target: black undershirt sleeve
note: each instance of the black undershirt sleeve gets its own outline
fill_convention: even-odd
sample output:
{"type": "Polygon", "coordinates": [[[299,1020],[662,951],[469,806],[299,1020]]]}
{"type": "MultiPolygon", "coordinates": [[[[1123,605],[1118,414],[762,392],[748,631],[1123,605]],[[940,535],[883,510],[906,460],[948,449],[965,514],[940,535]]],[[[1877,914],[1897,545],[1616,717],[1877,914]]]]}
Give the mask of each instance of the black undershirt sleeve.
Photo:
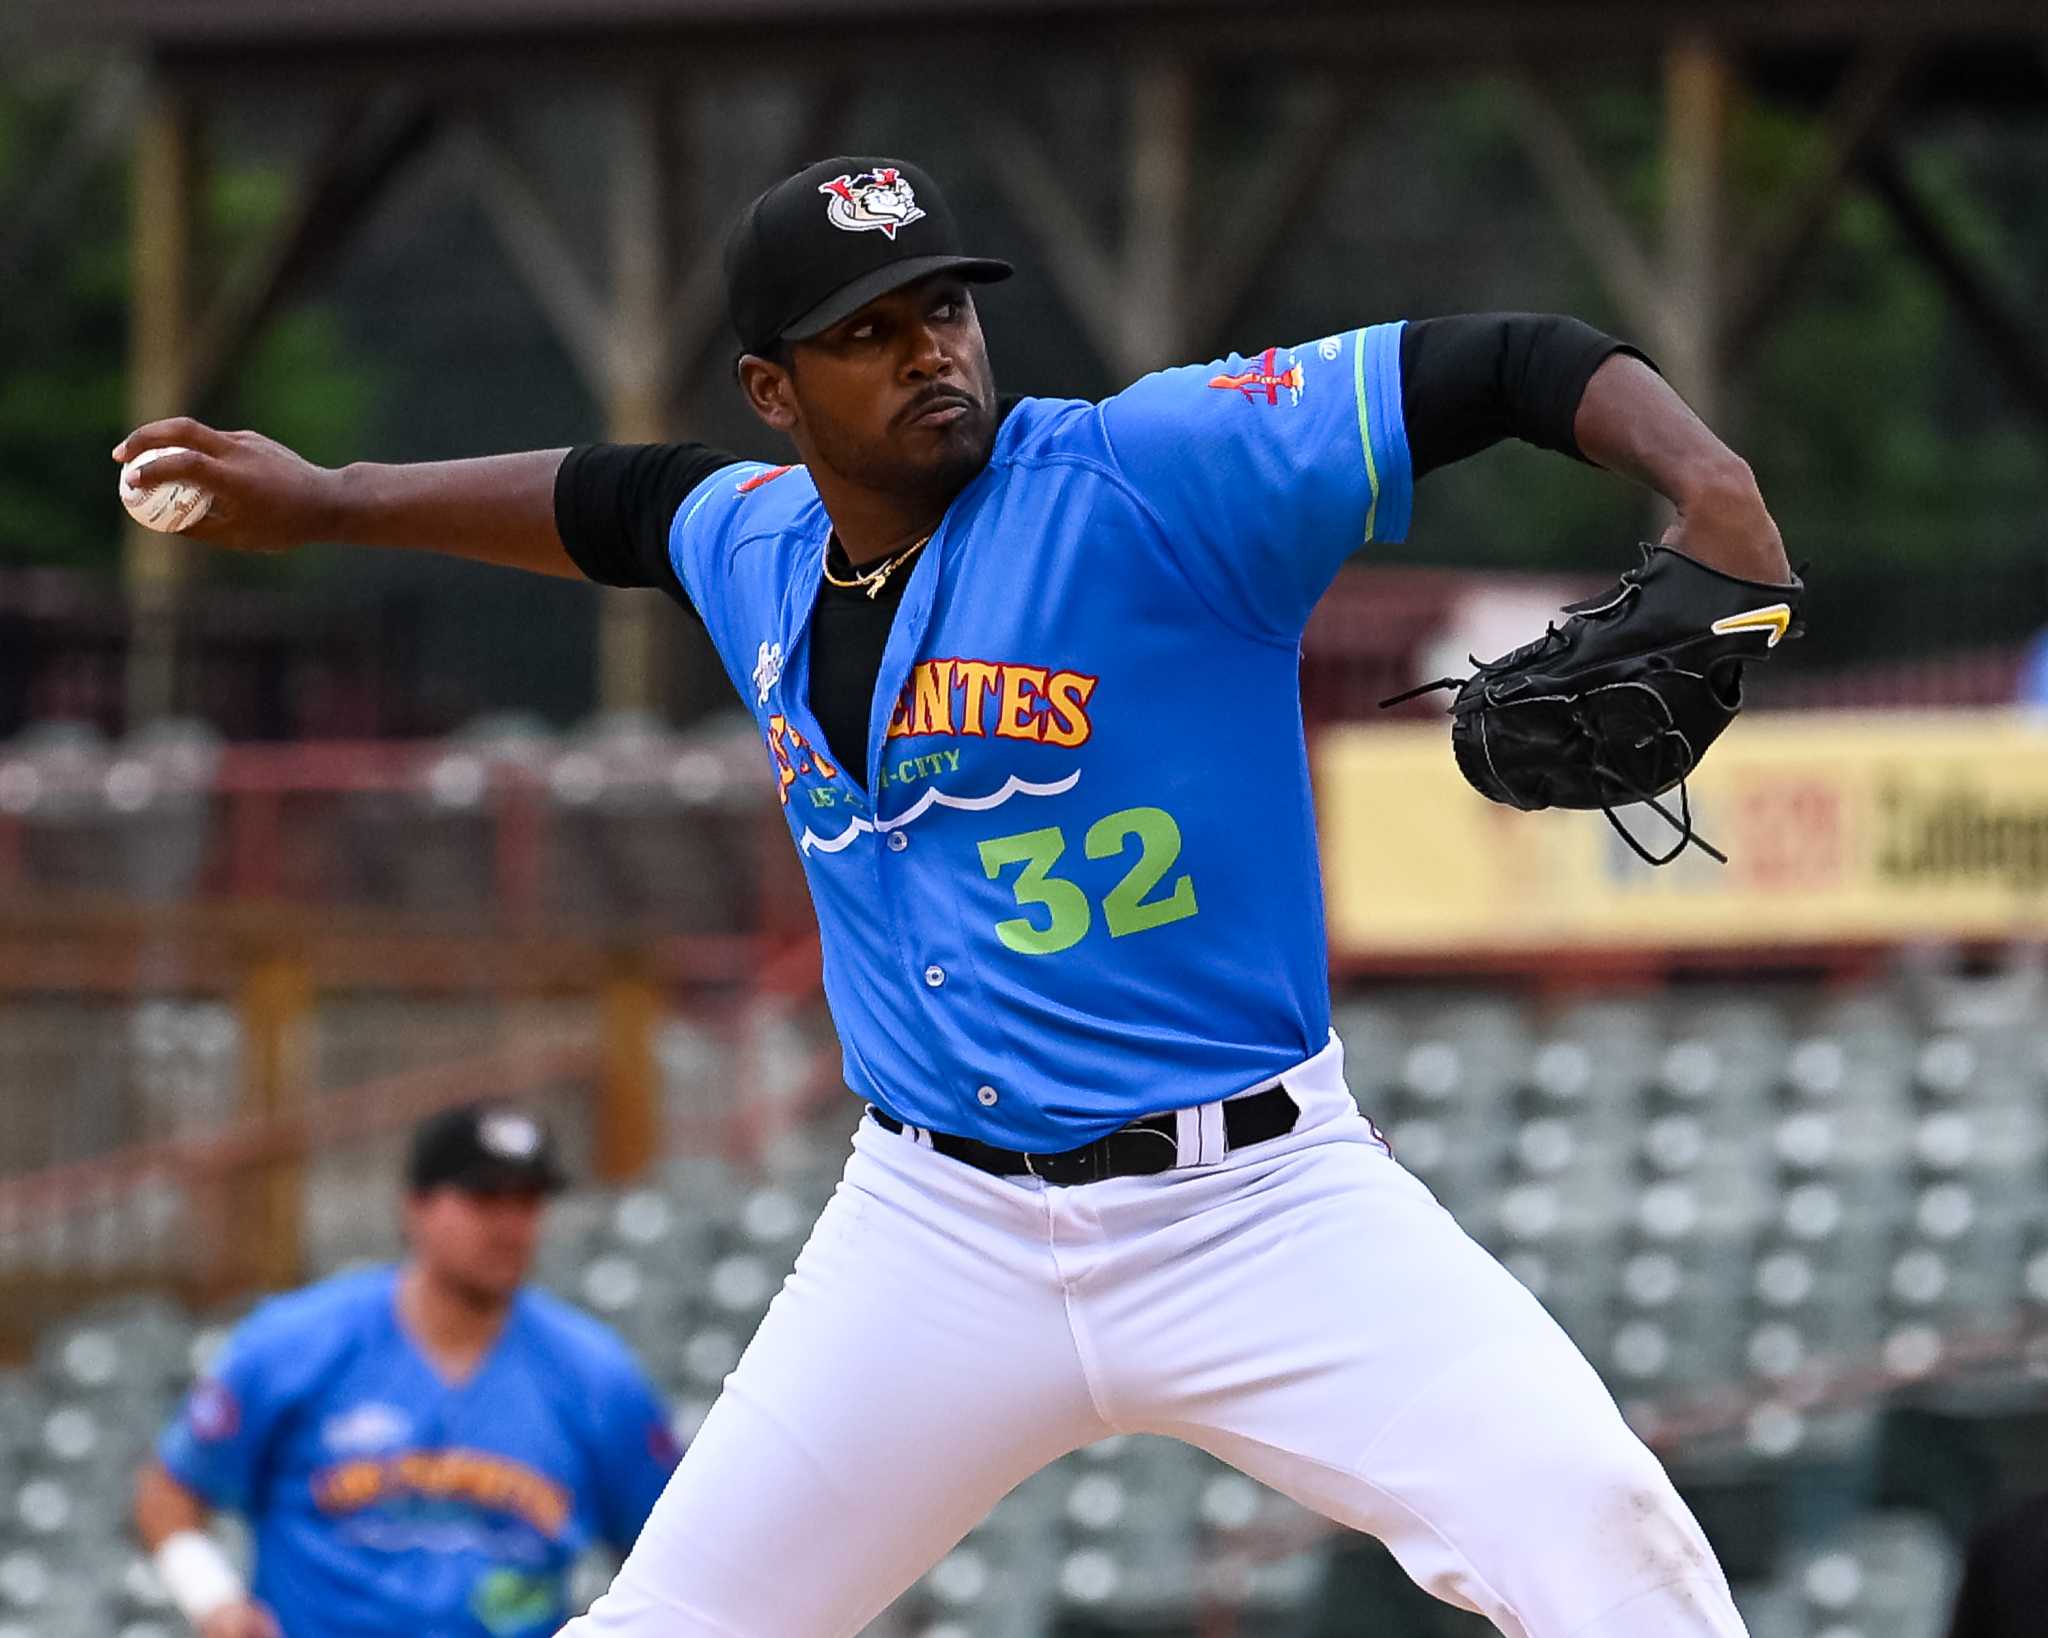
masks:
{"type": "MultiPolygon", "coordinates": [[[[1401,361],[1406,429],[1415,478],[1510,436],[1580,458],[1572,426],[1586,383],[1602,361],[1616,351],[1643,354],[1575,319],[1543,315],[1485,314],[1414,320],[1403,331],[1401,361]]],[[[605,585],[659,588],[696,614],[668,556],[669,531],[678,508],[703,478],[740,458],[699,443],[653,445],[594,444],[571,449],[558,474],[555,491],[556,528],[571,558],[589,579],[605,585]]],[[[814,628],[811,703],[833,753],[848,767],[865,768],[869,703],[896,607],[910,576],[894,577],[879,600],[824,585],[814,628]]]]}
{"type": "Polygon", "coordinates": [[[590,580],[609,586],[659,588],[697,615],[669,557],[669,534],[676,512],[690,492],[712,473],[741,459],[699,443],[669,444],[591,444],[571,449],[556,476],[554,503],[557,531],[569,556],[590,580]]]}
{"type": "Polygon", "coordinates": [[[1574,318],[1562,315],[1491,313],[1430,318],[1408,322],[1401,337],[1403,410],[1414,478],[1511,437],[1583,460],[1572,427],[1589,378],[1606,358],[1621,351],[1656,365],[1638,350],[1574,318]]]}

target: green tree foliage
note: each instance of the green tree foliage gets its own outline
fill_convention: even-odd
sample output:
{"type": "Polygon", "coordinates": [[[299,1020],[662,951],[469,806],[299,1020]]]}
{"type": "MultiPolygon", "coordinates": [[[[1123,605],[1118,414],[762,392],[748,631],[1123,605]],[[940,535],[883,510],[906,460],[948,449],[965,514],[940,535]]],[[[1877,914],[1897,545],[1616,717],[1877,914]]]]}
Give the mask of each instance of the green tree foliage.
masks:
{"type": "MultiPolygon", "coordinates": [[[[1868,193],[1851,189],[1753,358],[1733,360],[1743,429],[1789,536],[1856,541],[1902,570],[2038,558],[2045,540],[2041,505],[2048,496],[2048,430],[2025,414],[1981,337],[1952,306],[1934,275],[1912,256],[1885,207],[1868,193]]],[[[2048,267],[2048,239],[2039,216],[2019,221],[2015,182],[1967,126],[1929,131],[1911,146],[1913,187],[1992,285],[2019,297],[2030,268],[2048,267]]],[[[1779,190],[1819,160],[1815,123],[1753,108],[1738,125],[1737,180],[1756,210],[1775,170],[1779,190]]]]}
{"type": "MultiPolygon", "coordinates": [[[[122,525],[108,450],[128,428],[125,374],[129,327],[128,147],[118,140],[59,198],[48,197],[47,169],[72,148],[82,108],[99,87],[74,65],[55,65],[0,83],[0,218],[18,223],[29,212],[30,239],[7,242],[0,260],[0,447],[0,562],[110,567],[119,560],[122,525]]],[[[272,321],[223,394],[195,411],[224,424],[257,424],[316,458],[343,458],[371,405],[373,368],[345,357],[332,314],[318,305],[299,305],[272,321]]],[[[216,163],[201,209],[204,256],[192,286],[202,300],[278,222],[290,179],[273,165],[216,163]]]]}
{"type": "MultiPolygon", "coordinates": [[[[1893,607],[1920,649],[2015,637],[2048,617],[2036,569],[2048,540],[2048,441],[1932,274],[1915,261],[1882,203],[1852,183],[1759,338],[1730,363],[1722,426],[1756,467],[1795,555],[1857,577],[1893,607]],[[1935,609],[1925,594],[1965,562],[1980,605],[1950,586],[1935,609]]],[[[410,229],[361,244],[315,306],[300,304],[271,324],[210,417],[263,428],[319,460],[410,458],[585,436],[591,413],[573,372],[458,196],[439,192],[410,229]]],[[[1523,306],[1574,311],[1640,341],[1530,166],[1500,83],[1481,77],[1433,82],[1365,120],[1333,177],[1231,329],[1236,342],[1313,334],[1342,319],[1523,306]]],[[[92,173],[23,259],[0,255],[0,555],[108,564],[120,538],[103,451],[124,428],[127,184],[119,153],[92,173]]],[[[1509,446],[1430,479],[1404,557],[1437,565],[1604,569],[1653,519],[1627,487],[1535,452],[1509,446]]],[[[1917,109],[1899,128],[1916,187],[1945,226],[2016,300],[2048,287],[2048,129],[2022,109],[1966,114],[1953,102],[1917,109]]],[[[1645,248],[1657,247],[1664,202],[1662,91],[1648,65],[1588,75],[1559,99],[1593,165],[1645,248]]],[[[1724,245],[1731,261],[1826,159],[1819,94],[1770,87],[1738,93],[1733,108],[1724,245]]],[[[196,287],[208,291],[280,217],[290,181],[275,132],[223,133],[206,207],[209,262],[196,287]]],[[[1055,393],[1110,391],[1041,269],[991,300],[1006,384],[1055,393]]],[[[48,71],[0,88],[0,210],[31,198],[87,87],[78,72],[48,71]]],[[[593,107],[564,105],[551,142],[569,175],[598,174],[604,160],[593,107]]],[[[1080,108],[1082,155],[1114,152],[1121,101],[1106,70],[1080,108]]],[[[762,437],[726,399],[709,393],[691,403],[696,430],[752,450],[762,437]]],[[[1104,212],[1115,210],[1112,170],[1083,157],[1072,167],[1104,212]]],[[[874,139],[928,146],[936,137],[884,123],[874,139]]],[[[1266,132],[1238,110],[1229,129],[1255,148],[1266,132]]],[[[1028,266],[1030,236],[997,218],[1028,266]]],[[[318,574],[319,557],[264,571],[318,574]]],[[[1893,642],[1866,616],[1873,653],[1893,642]]],[[[954,166],[971,179],[977,160],[970,150],[954,166]]]]}
{"type": "MultiPolygon", "coordinates": [[[[1822,665],[2016,641],[2048,620],[2048,429],[2027,413],[1986,342],[1904,240],[1886,205],[1852,178],[1754,343],[1728,359],[1719,427],[1754,466],[1795,560],[1811,559],[1829,607],[1856,610],[1855,620],[1819,620],[1801,658],[1822,665]]],[[[1434,275],[1438,286],[1461,279],[1456,305],[1560,306],[1657,350],[1654,337],[1635,334],[1521,154],[1510,102],[1493,87],[1438,99],[1428,139],[1410,153],[1441,190],[1435,206],[1446,221],[1484,224],[1462,245],[1511,274],[1507,287],[1475,301],[1466,267],[1434,275]]],[[[1647,515],[1606,479],[1510,446],[1431,479],[1420,501],[1409,557],[1427,563],[1580,569],[1612,561],[1604,546],[1647,526],[1647,515]]],[[[1914,190],[1988,283],[2021,311],[2028,292],[2048,288],[2048,129],[2022,109],[1967,114],[1932,106],[1914,115],[1899,132],[1914,190]]],[[[1732,106],[1723,243],[1731,267],[1827,158],[1818,99],[1799,107],[1748,92],[1732,106]]],[[[1657,253],[1667,184],[1659,163],[1663,110],[1654,82],[1605,80],[1560,98],[1576,137],[1640,245],[1657,253]]]]}

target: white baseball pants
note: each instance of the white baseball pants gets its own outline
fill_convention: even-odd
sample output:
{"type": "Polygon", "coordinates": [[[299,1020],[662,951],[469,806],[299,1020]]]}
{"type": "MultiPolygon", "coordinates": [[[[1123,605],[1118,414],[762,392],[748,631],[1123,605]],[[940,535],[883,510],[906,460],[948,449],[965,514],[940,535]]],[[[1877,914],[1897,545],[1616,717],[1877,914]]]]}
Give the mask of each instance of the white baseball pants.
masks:
{"type": "Polygon", "coordinates": [[[1220,1104],[1182,1115],[1182,1166],[1162,1174],[1063,1188],[987,1175],[864,1121],[845,1173],[791,1273],[608,1592],[562,1638],[836,1638],[857,1633],[1027,1476],[1065,1453],[1110,1434],[1148,1432],[1185,1439],[1335,1521],[1382,1539],[1416,1582],[1441,1599],[1485,1615],[1509,1638],[1725,1638],[1745,1632],[1710,1547],[1654,1457],[1632,1434],[1595,1373],[1548,1315],[1385,1150],[1346,1091],[1336,1038],[1283,1080],[1303,1110],[1295,1132],[1200,1165],[1220,1148],[1220,1104]]]}

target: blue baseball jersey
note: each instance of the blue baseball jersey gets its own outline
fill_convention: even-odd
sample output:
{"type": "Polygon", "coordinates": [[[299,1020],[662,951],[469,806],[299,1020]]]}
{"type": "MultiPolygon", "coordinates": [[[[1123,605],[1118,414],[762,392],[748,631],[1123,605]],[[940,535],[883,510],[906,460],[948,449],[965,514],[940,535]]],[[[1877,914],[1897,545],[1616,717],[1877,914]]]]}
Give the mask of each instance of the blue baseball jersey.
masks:
{"type": "Polygon", "coordinates": [[[810,707],[807,635],[832,525],[805,470],[740,463],[706,477],[679,506],[668,537],[672,565],[762,732],[821,925],[824,981],[851,1089],[904,1122],[1036,1152],[1073,1148],[1144,1114],[1206,1102],[1250,1086],[1318,1051],[1328,1040],[1328,973],[1314,812],[1299,695],[1300,640],[1310,612],[1344,560],[1364,543],[1404,537],[1413,484],[1402,413],[1399,323],[1151,375],[1106,402],[1023,400],[1002,422],[988,466],[958,494],[911,570],[872,700],[868,767],[838,767],[810,707]]]}
{"type": "Polygon", "coordinates": [[[215,1507],[245,1514],[255,1534],[255,1595],[275,1612],[287,1638],[543,1638],[564,1623],[567,1569],[594,1542],[630,1547],[677,1459],[661,1403],[623,1343],[592,1318],[532,1289],[518,1294],[500,1336],[475,1372],[459,1385],[444,1381],[399,1324],[394,1268],[332,1279],[263,1304],[236,1331],[215,1369],[190,1395],[160,1441],[159,1456],[172,1477],[215,1507]]]}

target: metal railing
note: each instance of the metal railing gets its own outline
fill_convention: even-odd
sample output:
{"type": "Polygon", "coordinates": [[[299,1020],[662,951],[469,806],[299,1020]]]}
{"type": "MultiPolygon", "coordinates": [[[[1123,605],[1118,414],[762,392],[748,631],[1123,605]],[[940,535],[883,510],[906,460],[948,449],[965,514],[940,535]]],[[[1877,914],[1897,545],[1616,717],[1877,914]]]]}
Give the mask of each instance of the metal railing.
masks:
{"type": "Polygon", "coordinates": [[[458,926],[580,926],[713,934],[807,925],[808,913],[751,726],[680,735],[637,720],[603,720],[563,737],[510,724],[443,741],[223,745],[199,724],[168,724],[115,743],[77,726],[51,725],[0,746],[0,902],[94,899],[132,903],[299,903],[403,914],[458,926]]]}

